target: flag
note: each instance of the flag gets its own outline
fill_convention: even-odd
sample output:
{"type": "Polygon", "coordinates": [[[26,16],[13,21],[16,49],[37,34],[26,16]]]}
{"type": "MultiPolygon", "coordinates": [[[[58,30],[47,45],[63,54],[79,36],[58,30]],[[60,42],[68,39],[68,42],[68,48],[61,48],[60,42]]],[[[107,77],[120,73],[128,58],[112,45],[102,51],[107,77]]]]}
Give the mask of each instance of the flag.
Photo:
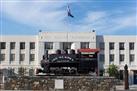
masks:
{"type": "Polygon", "coordinates": [[[71,12],[68,4],[67,10],[68,16],[73,17],[71,18],[75,17],[71,14],[71,12]]]}

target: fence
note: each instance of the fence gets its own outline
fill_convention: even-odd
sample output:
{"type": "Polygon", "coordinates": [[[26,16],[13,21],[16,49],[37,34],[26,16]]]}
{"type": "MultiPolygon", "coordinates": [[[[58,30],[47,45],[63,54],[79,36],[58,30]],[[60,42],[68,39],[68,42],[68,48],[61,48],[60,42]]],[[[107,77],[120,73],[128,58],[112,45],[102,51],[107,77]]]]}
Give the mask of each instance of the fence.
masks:
{"type": "Polygon", "coordinates": [[[20,67],[18,68],[8,68],[0,69],[0,76],[6,76],[4,77],[11,76],[31,76],[35,75],[35,68],[24,67],[20,67]]]}

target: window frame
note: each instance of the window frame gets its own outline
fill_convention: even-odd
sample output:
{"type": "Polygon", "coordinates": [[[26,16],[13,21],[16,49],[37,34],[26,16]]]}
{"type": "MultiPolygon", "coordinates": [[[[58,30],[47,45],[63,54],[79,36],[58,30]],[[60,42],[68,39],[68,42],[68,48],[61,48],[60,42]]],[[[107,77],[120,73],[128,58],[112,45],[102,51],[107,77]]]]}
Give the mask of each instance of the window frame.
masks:
{"type": "Polygon", "coordinates": [[[130,62],[134,62],[135,60],[135,54],[130,54],[130,62]],[[131,60],[132,59],[134,60],[131,60]]]}
{"type": "Polygon", "coordinates": [[[119,50],[125,50],[125,43],[124,42],[120,42],[119,45],[119,50]]]}
{"type": "Polygon", "coordinates": [[[35,42],[30,42],[30,49],[35,49],[35,42]]]}
{"type": "Polygon", "coordinates": [[[114,42],[110,42],[109,45],[109,50],[114,50],[115,48],[115,43],[114,42]]]}
{"type": "Polygon", "coordinates": [[[105,43],[104,42],[100,42],[99,44],[99,48],[102,50],[106,49],[105,48],[105,43]]]}
{"type": "Polygon", "coordinates": [[[121,62],[125,61],[125,55],[124,54],[120,54],[119,57],[119,61],[121,62]]]}
{"type": "Polygon", "coordinates": [[[30,61],[36,61],[35,60],[35,54],[30,54],[30,61]],[[33,55],[33,56],[32,57],[32,55],[33,55]],[[33,59],[34,60],[32,60],[32,59],[33,59]]]}
{"type": "Polygon", "coordinates": [[[134,50],[135,46],[135,43],[134,42],[130,42],[129,44],[129,48],[130,50],[134,50]]]}
{"type": "Polygon", "coordinates": [[[20,49],[23,50],[25,49],[25,42],[20,42],[20,49]]]}
{"type": "Polygon", "coordinates": [[[80,48],[83,49],[89,48],[89,42],[80,42],[80,48]]]}
{"type": "Polygon", "coordinates": [[[24,61],[25,59],[25,54],[23,53],[21,54],[20,55],[20,61],[24,61]]]}
{"type": "Polygon", "coordinates": [[[0,56],[0,61],[5,61],[6,57],[6,54],[2,53],[0,54],[1,58],[0,56]]]}
{"type": "Polygon", "coordinates": [[[105,62],[105,55],[103,54],[99,54],[99,59],[101,62],[105,62]]]}
{"type": "Polygon", "coordinates": [[[62,49],[64,50],[71,49],[72,42],[62,42],[62,49]]]}
{"type": "Polygon", "coordinates": [[[11,51],[13,49],[15,49],[16,43],[17,42],[10,42],[10,47],[11,51]]]}
{"type": "Polygon", "coordinates": [[[109,54],[109,58],[110,62],[114,62],[115,59],[115,55],[113,54],[109,54]],[[112,61],[112,59],[113,59],[113,60],[112,61]]]}
{"type": "Polygon", "coordinates": [[[15,61],[15,54],[11,53],[13,54],[10,54],[10,61],[15,61]],[[14,55],[14,56],[13,57],[13,55],[14,55]]]}
{"type": "Polygon", "coordinates": [[[0,42],[0,49],[6,49],[6,42],[0,42]]]}
{"type": "Polygon", "coordinates": [[[45,42],[44,45],[44,49],[49,50],[53,49],[53,42],[45,42]],[[47,46],[46,47],[46,45],[47,45],[47,46]]]}

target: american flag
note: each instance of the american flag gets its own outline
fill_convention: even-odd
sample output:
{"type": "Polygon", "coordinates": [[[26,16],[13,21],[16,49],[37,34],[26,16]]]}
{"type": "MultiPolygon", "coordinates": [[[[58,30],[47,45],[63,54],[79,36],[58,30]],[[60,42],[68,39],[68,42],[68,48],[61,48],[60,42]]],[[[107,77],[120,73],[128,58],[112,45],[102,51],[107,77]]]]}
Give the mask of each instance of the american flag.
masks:
{"type": "Polygon", "coordinates": [[[68,16],[69,16],[73,18],[74,17],[71,13],[69,6],[68,4],[67,9],[68,16]]]}

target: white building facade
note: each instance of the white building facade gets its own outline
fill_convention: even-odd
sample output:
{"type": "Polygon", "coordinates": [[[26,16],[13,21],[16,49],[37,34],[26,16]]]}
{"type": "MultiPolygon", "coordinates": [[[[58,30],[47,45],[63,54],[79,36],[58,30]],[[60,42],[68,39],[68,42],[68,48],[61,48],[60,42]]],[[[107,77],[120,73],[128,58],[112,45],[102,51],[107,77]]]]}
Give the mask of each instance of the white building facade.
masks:
{"type": "Polygon", "coordinates": [[[107,69],[110,64],[114,64],[118,66],[118,68],[121,73],[122,76],[124,73],[124,67],[126,63],[128,65],[129,75],[129,83],[132,84],[137,84],[137,55],[137,36],[97,36],[97,47],[100,48],[99,57],[98,55],[99,65],[100,69],[107,69]]]}
{"type": "Polygon", "coordinates": [[[49,53],[53,53],[58,49],[75,49],[75,50],[83,48],[89,48],[94,49],[98,48],[101,50],[98,54],[98,60],[99,70],[107,69],[110,64],[114,64],[118,66],[119,70],[122,72],[124,69],[124,65],[126,64],[128,65],[130,80],[130,84],[136,84],[137,66],[137,36],[98,36],[94,31],[92,32],[39,32],[39,34],[34,36],[1,36],[0,39],[0,67],[1,69],[6,68],[10,68],[27,67],[34,69],[38,67],[40,67],[40,60],[41,60],[43,55],[44,55],[45,50],[49,50],[49,53]]]}

